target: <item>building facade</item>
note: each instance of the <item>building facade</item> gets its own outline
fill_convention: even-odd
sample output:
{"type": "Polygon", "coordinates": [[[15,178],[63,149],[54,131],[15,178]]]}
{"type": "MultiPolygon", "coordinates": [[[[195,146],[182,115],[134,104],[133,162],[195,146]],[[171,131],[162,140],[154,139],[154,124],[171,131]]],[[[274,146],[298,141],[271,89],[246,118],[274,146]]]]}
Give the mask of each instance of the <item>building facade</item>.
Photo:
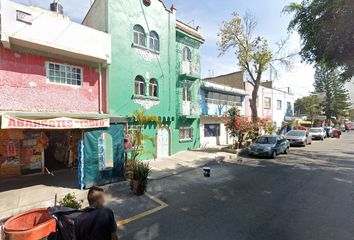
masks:
{"type": "Polygon", "coordinates": [[[8,0],[1,0],[0,88],[1,101],[0,106],[1,123],[0,136],[0,178],[13,177],[48,172],[81,166],[78,172],[71,172],[82,176],[80,181],[81,187],[88,187],[120,180],[123,176],[123,157],[124,123],[113,122],[113,118],[106,114],[106,69],[111,61],[111,38],[109,34],[75,23],[58,11],[54,12],[35,7],[21,5],[8,0]]]}
{"type": "Polygon", "coordinates": [[[230,109],[234,107],[239,108],[241,116],[245,114],[246,103],[245,102],[246,93],[244,89],[239,89],[224,85],[213,82],[212,78],[207,80],[203,81],[200,92],[201,98],[201,109],[202,111],[200,129],[200,141],[203,148],[232,144],[233,139],[229,134],[225,125],[225,117],[230,109]]]}
{"type": "MultiPolygon", "coordinates": [[[[204,41],[196,29],[181,22],[176,19],[176,11],[175,7],[167,8],[162,0],[96,0],[85,18],[83,24],[112,34],[112,62],[108,71],[108,109],[110,114],[129,117],[135,110],[144,110],[145,114],[158,116],[161,122],[160,128],[154,124],[145,126],[143,133],[156,140],[156,145],[146,141],[144,147],[150,154],[143,157],[147,159],[154,157],[165,157],[180,151],[199,147],[199,109],[200,61],[200,47],[204,41]]],[[[130,131],[134,131],[134,121],[129,124],[130,131]]]]}
{"type": "MultiPolygon", "coordinates": [[[[252,97],[253,87],[251,84],[244,80],[244,72],[235,72],[211,78],[204,79],[201,88],[201,101],[202,105],[201,128],[201,146],[205,147],[218,145],[231,144],[232,140],[228,135],[223,123],[225,120],[219,116],[224,116],[231,107],[236,106],[240,111],[240,115],[251,119],[252,113],[250,106],[250,101],[252,97]]],[[[272,82],[262,82],[258,92],[257,103],[258,117],[271,119],[274,123],[276,129],[280,129],[283,125],[287,117],[293,116],[294,112],[294,106],[295,96],[289,91],[284,91],[274,88],[272,82]]]]}
{"type": "Polygon", "coordinates": [[[273,88],[273,121],[277,129],[279,129],[286,123],[286,119],[290,118],[294,116],[294,106],[295,98],[294,94],[291,93],[289,88],[288,87],[286,91],[284,91],[280,89],[273,88]]]}

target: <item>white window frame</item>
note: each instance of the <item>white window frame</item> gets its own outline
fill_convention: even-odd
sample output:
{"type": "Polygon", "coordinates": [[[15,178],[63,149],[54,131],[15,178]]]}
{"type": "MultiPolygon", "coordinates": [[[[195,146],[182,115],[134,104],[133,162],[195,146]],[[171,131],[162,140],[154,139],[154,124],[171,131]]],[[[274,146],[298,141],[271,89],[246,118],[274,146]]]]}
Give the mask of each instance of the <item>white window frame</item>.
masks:
{"type": "Polygon", "coordinates": [[[145,79],[141,76],[136,76],[134,80],[134,95],[139,96],[145,96],[146,92],[146,83],[145,79]],[[139,93],[136,92],[136,85],[139,84],[139,93]],[[141,94],[141,90],[143,90],[143,94],[141,94]]]}
{"type": "Polygon", "coordinates": [[[277,110],[282,110],[282,100],[277,100],[277,110]]]}
{"type": "Polygon", "coordinates": [[[151,80],[150,78],[149,85],[148,94],[150,97],[154,97],[158,98],[159,97],[158,84],[157,80],[153,78],[151,80]],[[155,90],[156,92],[156,97],[154,94],[155,90]]]}
{"type": "Polygon", "coordinates": [[[135,26],[134,24],[133,31],[133,40],[134,44],[139,46],[146,47],[147,43],[147,38],[145,30],[141,25],[137,24],[135,26]],[[137,33],[137,43],[135,40],[135,36],[137,33]],[[135,28],[140,28],[141,31],[136,30],[135,28]]]}
{"type": "Polygon", "coordinates": [[[271,109],[272,107],[272,99],[269,97],[264,97],[264,109],[271,109]],[[266,100],[269,100],[269,105],[268,105],[266,100]]]}
{"type": "MultiPolygon", "coordinates": [[[[68,86],[77,87],[82,87],[83,85],[83,68],[78,66],[70,65],[61,63],[51,62],[46,62],[45,66],[46,68],[46,75],[47,83],[51,84],[55,84],[68,86]],[[57,65],[59,65],[59,68],[62,67],[65,69],[65,82],[59,82],[51,81],[50,76],[49,77],[50,70],[49,68],[50,64],[57,65]],[[76,84],[69,84],[68,81],[68,68],[73,69],[73,68],[78,69],[80,69],[80,85],[76,84]]],[[[76,81],[78,80],[76,79],[75,79],[76,81]]]]}
{"type": "Polygon", "coordinates": [[[180,128],[179,129],[179,140],[180,142],[187,141],[192,141],[193,139],[193,128],[191,127],[182,127],[180,128]],[[186,131],[190,131],[190,137],[186,137],[186,131]],[[183,135],[184,135],[181,139],[181,131],[184,131],[183,135]]]}
{"type": "Polygon", "coordinates": [[[149,46],[151,50],[158,52],[160,51],[160,40],[159,36],[156,31],[151,31],[149,35],[149,46]]]}

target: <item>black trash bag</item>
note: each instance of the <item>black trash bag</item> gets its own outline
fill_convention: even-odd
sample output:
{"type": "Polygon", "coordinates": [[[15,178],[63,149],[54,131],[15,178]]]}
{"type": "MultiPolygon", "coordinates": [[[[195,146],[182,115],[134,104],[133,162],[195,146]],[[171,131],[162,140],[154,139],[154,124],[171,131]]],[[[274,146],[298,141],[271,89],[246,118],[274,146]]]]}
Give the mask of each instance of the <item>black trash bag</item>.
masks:
{"type": "Polygon", "coordinates": [[[51,234],[48,238],[48,240],[74,240],[74,223],[77,217],[80,216],[83,211],[64,207],[53,207],[48,209],[49,214],[55,218],[57,223],[56,232],[56,233],[51,234]]]}

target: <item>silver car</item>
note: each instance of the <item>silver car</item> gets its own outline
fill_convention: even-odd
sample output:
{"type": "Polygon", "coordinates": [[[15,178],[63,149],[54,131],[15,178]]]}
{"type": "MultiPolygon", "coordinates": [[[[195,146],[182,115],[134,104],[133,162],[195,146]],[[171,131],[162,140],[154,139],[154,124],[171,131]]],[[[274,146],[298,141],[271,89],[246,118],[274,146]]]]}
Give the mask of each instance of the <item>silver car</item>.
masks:
{"type": "Polygon", "coordinates": [[[309,130],[310,134],[310,136],[313,138],[311,139],[317,140],[315,139],[321,140],[323,141],[327,136],[327,134],[325,130],[323,129],[325,128],[319,127],[315,127],[317,128],[312,128],[309,130]]]}
{"type": "Polygon", "coordinates": [[[304,146],[304,147],[309,144],[312,144],[312,138],[308,132],[304,130],[291,130],[293,131],[289,131],[285,136],[287,140],[288,140],[291,146],[304,146]]]}

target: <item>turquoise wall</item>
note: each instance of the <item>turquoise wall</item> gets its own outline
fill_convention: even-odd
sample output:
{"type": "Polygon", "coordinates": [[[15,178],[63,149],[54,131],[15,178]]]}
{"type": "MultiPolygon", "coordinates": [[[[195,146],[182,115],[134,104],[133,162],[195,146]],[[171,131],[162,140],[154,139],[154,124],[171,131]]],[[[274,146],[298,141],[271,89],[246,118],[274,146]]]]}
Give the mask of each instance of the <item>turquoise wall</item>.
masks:
{"type": "MultiPolygon", "coordinates": [[[[183,150],[199,147],[199,116],[192,118],[181,117],[178,109],[182,98],[180,84],[180,62],[182,59],[182,47],[187,44],[186,38],[189,37],[180,35],[177,39],[176,26],[176,15],[174,11],[167,10],[161,2],[157,0],[152,0],[150,6],[145,6],[142,0],[107,0],[107,28],[112,37],[112,63],[109,68],[108,73],[108,107],[111,115],[122,116],[130,116],[133,111],[140,109],[144,109],[143,105],[153,103],[152,107],[145,111],[147,115],[156,115],[160,117],[164,125],[168,127],[171,133],[171,140],[170,155],[183,150]],[[137,24],[144,28],[148,36],[148,31],[154,31],[159,34],[160,42],[160,51],[156,52],[152,51],[148,48],[133,45],[134,40],[133,27],[137,24]],[[146,84],[152,77],[158,81],[159,93],[158,98],[134,96],[135,76],[144,76],[146,84]],[[194,130],[194,137],[192,141],[184,142],[179,141],[179,126],[191,126],[194,130]]],[[[153,125],[145,127],[144,133],[156,139],[156,126],[153,125]]],[[[197,98],[200,84],[200,79],[193,80],[193,98],[197,98]]],[[[193,54],[193,62],[199,62],[199,45],[198,48],[191,47],[193,54]]],[[[150,143],[146,143],[145,148],[152,152],[156,152],[156,148],[150,143]]],[[[143,158],[152,158],[151,155],[143,158]]]]}

